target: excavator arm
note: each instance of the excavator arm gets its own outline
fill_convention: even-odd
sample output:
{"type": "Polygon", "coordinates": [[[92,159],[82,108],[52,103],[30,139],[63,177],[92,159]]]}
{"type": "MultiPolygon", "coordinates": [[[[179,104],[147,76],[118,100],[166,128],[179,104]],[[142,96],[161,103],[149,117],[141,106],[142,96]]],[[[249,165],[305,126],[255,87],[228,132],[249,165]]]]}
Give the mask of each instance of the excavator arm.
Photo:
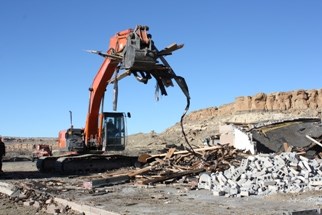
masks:
{"type": "Polygon", "coordinates": [[[186,96],[188,100],[190,100],[189,91],[184,79],[182,77],[176,76],[172,69],[163,56],[172,54],[172,52],[183,47],[183,45],[172,44],[172,45],[160,51],[156,47],[148,32],[149,28],[146,26],[137,26],[134,30],[130,29],[122,31],[118,33],[110,39],[110,44],[107,52],[103,53],[95,51],[90,51],[104,57],[104,60],[93,81],[90,91],[89,107],[84,132],[86,145],[88,145],[90,141],[94,139],[97,145],[100,145],[102,127],[102,116],[99,116],[100,105],[105,91],[108,84],[115,82],[129,75],[133,74],[137,80],[145,84],[153,77],[156,79],[158,88],[160,89],[162,95],[167,95],[165,87],[173,86],[172,79],[176,81],[186,96]],[[121,74],[113,79],[113,74],[121,70],[125,71],[121,74]],[[161,63],[158,62],[160,58],[161,63]]]}
{"type": "Polygon", "coordinates": [[[104,93],[108,84],[114,84],[114,88],[117,92],[117,82],[123,78],[133,75],[140,82],[146,84],[150,79],[154,78],[162,95],[167,95],[166,88],[173,85],[173,80],[175,80],[187,98],[187,104],[185,112],[181,118],[181,122],[188,109],[190,101],[189,91],[185,81],[182,77],[176,75],[164,57],[172,54],[172,52],[183,47],[183,45],[173,44],[164,49],[159,51],[156,47],[148,30],[148,26],[136,26],[135,30],[129,29],[119,32],[110,39],[109,47],[106,52],[94,51],[88,51],[104,57],[103,62],[94,79],[89,89],[90,93],[88,111],[85,126],[85,128],[74,128],[71,115],[71,128],[59,132],[58,145],[62,151],[68,151],[67,153],[59,156],[41,157],[37,162],[37,168],[41,171],[57,171],[63,173],[69,172],[100,171],[122,166],[133,165],[137,158],[127,158],[123,156],[110,156],[102,153],[108,149],[123,150],[125,143],[125,131],[124,114],[122,113],[100,111],[103,106],[104,93]],[[118,135],[110,135],[112,129],[110,129],[107,122],[112,118],[118,123],[118,135]]]}

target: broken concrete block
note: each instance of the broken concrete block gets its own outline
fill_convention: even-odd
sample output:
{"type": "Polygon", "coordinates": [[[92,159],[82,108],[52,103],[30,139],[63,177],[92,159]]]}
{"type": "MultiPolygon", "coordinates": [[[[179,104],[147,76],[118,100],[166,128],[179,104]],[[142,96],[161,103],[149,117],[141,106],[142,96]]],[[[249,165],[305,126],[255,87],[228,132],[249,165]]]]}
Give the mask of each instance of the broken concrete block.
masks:
{"type": "Polygon", "coordinates": [[[249,164],[250,160],[248,159],[243,159],[241,162],[240,167],[239,167],[242,172],[246,172],[246,171],[249,166],[249,164]]]}
{"type": "Polygon", "coordinates": [[[312,186],[322,186],[322,177],[314,177],[309,179],[309,184],[312,186]]]}
{"type": "Polygon", "coordinates": [[[217,176],[217,178],[219,182],[221,185],[225,185],[227,181],[227,178],[224,176],[222,172],[220,172],[217,176]]]}
{"type": "Polygon", "coordinates": [[[235,169],[232,165],[231,167],[223,172],[223,174],[227,179],[230,178],[231,178],[232,174],[235,170],[235,169]]]}
{"type": "Polygon", "coordinates": [[[30,206],[35,202],[30,201],[26,201],[22,203],[24,204],[22,205],[26,206],[30,206]]]}
{"type": "Polygon", "coordinates": [[[291,174],[293,174],[295,176],[299,175],[301,173],[299,172],[292,167],[289,168],[291,174]]]}
{"type": "MultiPolygon", "coordinates": [[[[273,181],[264,181],[263,184],[265,186],[271,186],[276,184],[276,181],[272,180],[273,181]]],[[[274,187],[275,187],[275,186],[274,185],[274,187]]]]}
{"type": "Polygon", "coordinates": [[[261,189],[259,189],[257,195],[260,195],[261,196],[269,194],[271,191],[269,189],[263,188],[261,189]]]}
{"type": "Polygon", "coordinates": [[[300,175],[300,176],[295,177],[295,178],[300,180],[302,184],[303,183],[307,183],[308,181],[306,178],[300,175]]]}
{"type": "Polygon", "coordinates": [[[248,190],[247,191],[245,190],[246,191],[241,191],[240,194],[241,197],[245,197],[250,196],[250,194],[248,190]]]}
{"type": "Polygon", "coordinates": [[[257,184],[254,184],[251,189],[254,191],[258,191],[260,188],[261,187],[257,184]]]}
{"type": "Polygon", "coordinates": [[[309,159],[301,155],[299,157],[301,161],[305,161],[308,162],[309,160],[309,159]]]}
{"type": "Polygon", "coordinates": [[[244,184],[248,181],[244,179],[243,180],[239,180],[236,184],[241,187],[245,185],[244,184]]]}
{"type": "Polygon", "coordinates": [[[234,181],[230,179],[227,180],[229,181],[227,181],[230,186],[232,187],[237,186],[237,183],[234,181]]]}
{"type": "Polygon", "coordinates": [[[257,158],[254,156],[249,156],[247,159],[251,162],[255,161],[257,158]]]}
{"type": "Polygon", "coordinates": [[[257,169],[255,170],[251,173],[251,177],[255,179],[265,174],[265,170],[263,171],[258,171],[257,169]]]}
{"type": "Polygon", "coordinates": [[[302,169],[301,171],[301,175],[307,179],[308,179],[310,175],[309,171],[305,170],[307,169],[302,169]]]}
{"type": "Polygon", "coordinates": [[[277,181],[276,185],[278,188],[278,190],[285,190],[286,184],[284,181],[277,181]]]}
{"type": "Polygon", "coordinates": [[[288,153],[288,155],[286,159],[288,160],[290,166],[297,166],[299,162],[299,161],[298,157],[296,153],[288,153]]]}
{"type": "Polygon", "coordinates": [[[311,173],[313,169],[311,167],[308,162],[309,161],[302,161],[304,166],[309,173],[311,173]]]}
{"type": "Polygon", "coordinates": [[[213,190],[213,195],[216,196],[224,196],[225,194],[225,192],[223,191],[217,190],[213,190]]]}
{"type": "Polygon", "coordinates": [[[274,185],[268,185],[267,188],[269,190],[272,192],[276,193],[278,191],[278,187],[274,185]]]}
{"type": "Polygon", "coordinates": [[[277,171],[277,176],[279,179],[283,179],[286,175],[286,173],[284,171],[280,170],[277,171]]]}
{"type": "Polygon", "coordinates": [[[284,167],[286,165],[284,160],[278,156],[276,156],[273,161],[274,162],[274,166],[276,169],[280,169],[284,167]]]}
{"type": "Polygon", "coordinates": [[[220,183],[218,179],[216,174],[212,173],[211,176],[211,178],[213,186],[219,185],[220,183]]]}
{"type": "Polygon", "coordinates": [[[318,169],[316,168],[320,167],[320,165],[316,159],[312,159],[314,160],[310,160],[309,163],[314,169],[318,169]]]}
{"type": "Polygon", "coordinates": [[[235,187],[231,187],[231,190],[230,188],[229,193],[231,196],[236,195],[240,192],[238,191],[240,191],[238,186],[233,186],[235,187]]]}
{"type": "Polygon", "coordinates": [[[254,163],[256,168],[258,169],[256,170],[262,170],[263,168],[263,166],[261,160],[256,160],[254,163]]]}
{"type": "Polygon", "coordinates": [[[299,161],[298,165],[301,169],[301,170],[305,169],[305,167],[303,163],[303,161],[299,161]]]}
{"type": "Polygon", "coordinates": [[[198,189],[204,189],[211,190],[212,188],[212,180],[211,176],[207,173],[203,173],[199,176],[198,189]]]}
{"type": "Polygon", "coordinates": [[[297,183],[299,184],[295,184],[293,185],[299,188],[304,189],[306,186],[307,188],[307,183],[297,183]]]}
{"type": "Polygon", "coordinates": [[[271,159],[267,158],[262,158],[263,164],[264,167],[267,168],[271,168],[275,165],[273,165],[273,161],[271,159]]]}
{"type": "Polygon", "coordinates": [[[239,169],[236,169],[235,172],[234,171],[231,177],[231,179],[235,181],[239,180],[240,177],[243,172],[239,169]]]}

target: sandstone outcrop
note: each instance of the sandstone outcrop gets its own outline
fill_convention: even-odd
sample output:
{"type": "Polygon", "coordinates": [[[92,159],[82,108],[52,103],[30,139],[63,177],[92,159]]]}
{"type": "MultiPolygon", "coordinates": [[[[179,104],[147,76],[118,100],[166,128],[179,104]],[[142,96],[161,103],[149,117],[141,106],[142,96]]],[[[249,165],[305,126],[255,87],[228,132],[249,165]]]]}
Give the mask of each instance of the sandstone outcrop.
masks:
{"type": "Polygon", "coordinates": [[[259,93],[253,96],[245,96],[237,97],[234,102],[229,104],[218,107],[212,107],[201,110],[191,112],[187,117],[187,120],[198,120],[211,117],[220,116],[231,115],[248,112],[285,112],[297,114],[303,112],[312,116],[317,116],[321,114],[322,108],[322,89],[316,90],[304,90],[299,90],[287,92],[280,92],[268,94],[263,93],[259,93]],[[308,113],[311,112],[311,115],[308,113]]]}

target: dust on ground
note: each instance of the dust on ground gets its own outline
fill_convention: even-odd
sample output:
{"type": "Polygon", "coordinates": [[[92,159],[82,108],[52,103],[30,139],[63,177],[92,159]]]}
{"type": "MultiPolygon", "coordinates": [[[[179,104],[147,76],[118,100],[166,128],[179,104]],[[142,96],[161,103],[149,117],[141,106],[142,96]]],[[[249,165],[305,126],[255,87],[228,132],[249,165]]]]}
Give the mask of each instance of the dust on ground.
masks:
{"type": "MultiPolygon", "coordinates": [[[[89,190],[83,187],[83,182],[99,178],[104,178],[105,173],[101,173],[78,175],[66,175],[48,174],[37,172],[36,163],[28,160],[20,159],[15,160],[24,160],[14,162],[6,159],[10,161],[4,163],[3,167],[5,174],[1,176],[1,181],[13,184],[17,186],[26,185],[31,186],[36,190],[47,193],[53,197],[60,198],[121,214],[221,214],[261,214],[265,215],[276,214],[281,214],[293,211],[299,211],[311,209],[319,209],[322,205],[322,191],[315,191],[300,193],[276,194],[265,196],[254,196],[239,198],[217,197],[212,195],[212,192],[208,190],[197,190],[191,187],[191,184],[186,184],[179,181],[174,181],[170,183],[163,183],[152,186],[148,185],[140,185],[133,182],[112,186],[97,188],[89,190]]],[[[149,134],[137,134],[136,138],[143,141],[136,145],[130,143],[124,153],[130,155],[145,152],[153,154],[160,152],[169,144],[155,137],[153,132],[149,134]]],[[[13,201],[1,194],[0,199],[0,210],[7,214],[43,214],[49,214],[47,211],[38,209],[31,206],[23,206],[19,203],[13,201]]],[[[46,142],[54,145],[55,138],[46,142]]],[[[23,157],[28,157],[26,151],[24,150],[23,157]]],[[[17,158],[19,153],[16,152],[12,154],[17,158]]]]}
{"type": "MultiPolygon", "coordinates": [[[[4,165],[5,174],[1,180],[18,185],[21,183],[33,185],[35,189],[44,191],[56,197],[70,200],[74,202],[82,203],[109,211],[121,214],[158,214],[162,211],[163,214],[262,214],[266,215],[273,214],[280,214],[290,211],[297,211],[321,208],[322,204],[322,191],[298,193],[278,194],[263,196],[254,196],[239,198],[216,197],[208,190],[192,190],[188,184],[175,183],[167,184],[159,184],[152,186],[138,185],[131,183],[87,190],[82,187],[83,182],[94,178],[101,177],[102,173],[79,176],[63,176],[39,173],[36,169],[35,163],[30,161],[22,162],[5,162],[4,165]],[[60,186],[51,187],[54,182],[59,182],[60,186]]],[[[2,195],[0,204],[2,209],[8,214],[13,214],[11,211],[22,210],[27,214],[36,214],[37,210],[32,207],[24,207],[11,201],[2,195]]],[[[39,214],[48,214],[41,210],[39,214]]]]}

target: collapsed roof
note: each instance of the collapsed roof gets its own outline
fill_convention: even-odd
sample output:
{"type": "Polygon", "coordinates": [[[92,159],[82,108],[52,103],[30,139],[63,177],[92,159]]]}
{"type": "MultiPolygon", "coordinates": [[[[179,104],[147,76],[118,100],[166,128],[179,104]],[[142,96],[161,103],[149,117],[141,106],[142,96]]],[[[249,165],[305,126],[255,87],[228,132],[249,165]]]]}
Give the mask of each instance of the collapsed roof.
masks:
{"type": "MultiPolygon", "coordinates": [[[[309,149],[313,149],[314,146],[322,140],[322,126],[320,118],[294,118],[292,119],[274,121],[268,121],[249,124],[237,123],[228,123],[221,128],[221,143],[230,142],[237,148],[251,151],[253,154],[260,153],[280,152],[288,150],[288,147],[300,149],[300,148],[309,149]]],[[[322,147],[318,146],[320,149],[322,152],[322,147]]]]}

